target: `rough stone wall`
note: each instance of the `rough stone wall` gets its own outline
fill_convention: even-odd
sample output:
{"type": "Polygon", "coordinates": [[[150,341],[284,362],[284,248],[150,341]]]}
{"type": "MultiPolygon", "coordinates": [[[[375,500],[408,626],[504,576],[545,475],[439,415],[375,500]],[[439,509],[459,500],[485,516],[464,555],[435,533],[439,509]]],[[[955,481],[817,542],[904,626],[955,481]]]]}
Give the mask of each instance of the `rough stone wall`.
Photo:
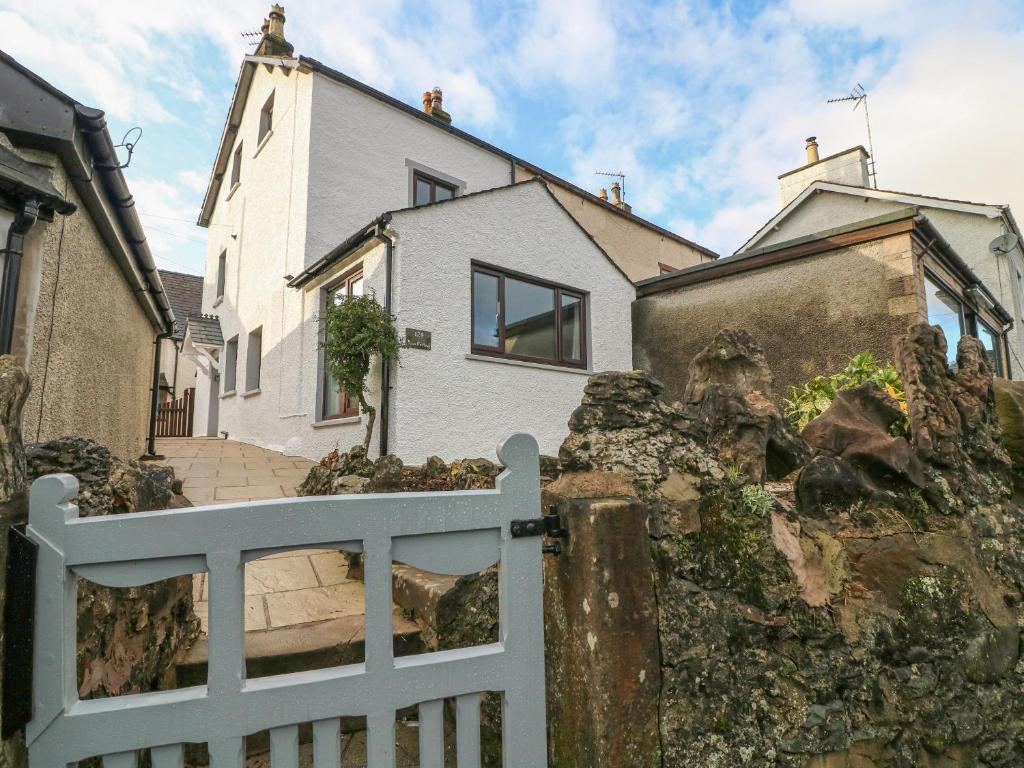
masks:
{"type": "Polygon", "coordinates": [[[146,315],[57,158],[50,154],[17,149],[27,160],[52,166],[52,184],[79,208],[71,216],[56,216],[53,222],[39,222],[30,230],[18,305],[36,303],[34,318],[19,317],[18,334],[32,333],[31,357],[26,366],[33,384],[24,412],[23,429],[27,441],[46,441],[66,435],[82,435],[109,447],[115,455],[131,459],[145,453],[155,328],[146,315]]]}
{"type": "MultiPolygon", "coordinates": [[[[199,621],[193,612],[191,576],[186,575],[135,588],[112,589],[78,579],[78,664],[79,696],[93,698],[149,691],[173,684],[174,661],[199,635],[199,621]]],[[[81,517],[165,509],[188,503],[172,492],[173,472],[172,468],[115,458],[107,448],[83,438],[68,438],[29,446],[27,450],[30,480],[54,472],[68,472],[79,479],[80,491],[76,499],[81,517]]]]}
{"type": "Polygon", "coordinates": [[[918,302],[909,234],[904,234],[841,249],[640,299],[633,304],[634,367],[646,370],[664,384],[667,398],[683,399],[690,361],[721,328],[745,329],[763,351],[775,379],[777,400],[815,375],[843,367],[850,357],[867,350],[883,361],[893,360],[895,338],[913,323],[924,319],[923,306],[918,302]]]}
{"type": "Polygon", "coordinates": [[[1021,600],[1024,595],[1024,515],[1009,494],[1007,463],[994,422],[991,372],[974,339],[960,343],[960,374],[955,376],[941,363],[946,352],[933,333],[918,327],[908,337],[899,356],[915,426],[911,443],[888,434],[889,412],[867,392],[852,394],[821,417],[832,428],[817,427],[814,456],[857,471],[818,474],[813,482],[832,491],[793,500],[792,482],[758,485],[718,461],[714,446],[702,446],[686,434],[687,408],[658,400],[658,384],[636,373],[604,375],[590,391],[562,451],[562,465],[578,471],[610,470],[631,475],[635,492],[650,507],[647,529],[653,553],[661,653],[660,736],[663,766],[757,766],[761,768],[889,768],[1024,765],[1024,665],[1020,661],[1021,600]]]}

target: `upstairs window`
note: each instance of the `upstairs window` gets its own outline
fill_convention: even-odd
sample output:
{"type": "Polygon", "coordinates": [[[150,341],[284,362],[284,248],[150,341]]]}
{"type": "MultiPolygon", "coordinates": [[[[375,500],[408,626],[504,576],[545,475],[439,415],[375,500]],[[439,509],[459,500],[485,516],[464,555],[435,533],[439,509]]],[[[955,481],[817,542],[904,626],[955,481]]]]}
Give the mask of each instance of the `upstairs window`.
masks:
{"type": "Polygon", "coordinates": [[[455,195],[456,187],[452,185],[416,171],[413,178],[414,190],[414,206],[420,206],[440,201],[452,199],[455,195]]]}
{"type": "Polygon", "coordinates": [[[474,265],[472,277],[472,349],[474,353],[520,360],[585,368],[587,364],[586,353],[586,292],[481,265],[474,265]]]}
{"type": "Polygon", "coordinates": [[[271,131],[273,127],[274,92],[272,92],[261,110],[258,137],[258,143],[261,143],[271,131]]]}
{"type": "Polygon", "coordinates": [[[226,249],[220,253],[218,260],[218,267],[216,279],[216,298],[221,299],[224,294],[226,279],[226,249]]]}
{"type": "Polygon", "coordinates": [[[225,394],[232,393],[236,390],[236,376],[238,345],[238,336],[236,335],[227,341],[225,348],[223,378],[225,394]]]}
{"type": "Polygon", "coordinates": [[[240,181],[240,173],[242,158],[242,143],[239,144],[234,153],[231,174],[231,188],[233,189],[240,181]]]}
{"type": "Polygon", "coordinates": [[[262,345],[262,327],[260,327],[249,333],[248,339],[246,363],[246,392],[252,392],[260,388],[261,359],[262,345]]]}

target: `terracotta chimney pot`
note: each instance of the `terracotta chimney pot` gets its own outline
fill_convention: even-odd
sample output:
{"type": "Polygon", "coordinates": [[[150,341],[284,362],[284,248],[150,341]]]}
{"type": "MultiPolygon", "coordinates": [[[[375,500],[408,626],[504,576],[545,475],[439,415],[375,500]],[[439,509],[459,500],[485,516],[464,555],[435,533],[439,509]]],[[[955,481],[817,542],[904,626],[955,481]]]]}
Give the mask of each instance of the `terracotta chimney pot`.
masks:
{"type": "Polygon", "coordinates": [[[432,100],[431,91],[424,91],[422,96],[423,110],[424,112],[429,114],[431,112],[432,100]]]}
{"type": "Polygon", "coordinates": [[[608,192],[606,188],[600,188],[598,191],[598,197],[602,200],[608,202],[608,192]]]}
{"type": "Polygon", "coordinates": [[[819,162],[819,158],[818,145],[815,137],[811,136],[806,139],[807,164],[811,164],[819,162]]]}

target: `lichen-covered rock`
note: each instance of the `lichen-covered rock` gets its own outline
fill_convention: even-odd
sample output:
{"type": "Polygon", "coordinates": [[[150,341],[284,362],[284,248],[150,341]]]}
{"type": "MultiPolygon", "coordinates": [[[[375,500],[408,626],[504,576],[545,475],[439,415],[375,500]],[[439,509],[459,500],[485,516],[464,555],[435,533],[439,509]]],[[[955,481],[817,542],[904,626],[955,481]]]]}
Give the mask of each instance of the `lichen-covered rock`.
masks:
{"type": "Polygon", "coordinates": [[[995,407],[1000,429],[1003,446],[1011,460],[1016,486],[1024,485],[1024,382],[996,378],[994,382],[995,407]]]}
{"type": "Polygon", "coordinates": [[[736,467],[747,480],[756,483],[783,478],[807,460],[806,446],[773,401],[772,376],[763,353],[746,331],[723,330],[718,333],[708,346],[695,356],[689,366],[689,377],[683,400],[686,416],[690,419],[689,431],[703,443],[713,448],[723,463],[736,467]]]}
{"type": "MultiPolygon", "coordinates": [[[[135,588],[110,589],[79,578],[78,625],[78,666],[79,696],[93,698],[157,690],[173,672],[175,659],[199,636],[199,622],[193,611],[191,576],[182,576],[135,588]]],[[[67,437],[26,448],[29,479],[57,472],[68,472],[79,480],[79,493],[76,499],[81,517],[159,510],[187,505],[187,501],[172,492],[173,470],[169,467],[117,458],[96,442],[81,437],[67,437]]]]}
{"type": "MultiPolygon", "coordinates": [[[[919,419],[910,445],[888,435],[891,405],[852,393],[811,434],[818,454],[800,475],[819,479],[798,485],[796,510],[772,499],[765,488],[750,484],[733,462],[723,467],[721,449],[691,440],[693,420],[683,407],[660,402],[657,385],[636,372],[593,377],[561,451],[562,465],[575,471],[612,470],[628,475],[649,509],[648,531],[654,556],[661,655],[660,742],[664,766],[755,766],[759,768],[908,768],[915,766],[1024,766],[1024,665],[1020,658],[1024,573],[1024,515],[1007,496],[1006,461],[995,427],[990,371],[972,341],[961,342],[958,374],[946,368],[944,342],[929,331],[916,328],[901,349],[912,417],[919,419]]],[[[758,382],[759,373],[741,366],[739,380],[758,382]]]]}

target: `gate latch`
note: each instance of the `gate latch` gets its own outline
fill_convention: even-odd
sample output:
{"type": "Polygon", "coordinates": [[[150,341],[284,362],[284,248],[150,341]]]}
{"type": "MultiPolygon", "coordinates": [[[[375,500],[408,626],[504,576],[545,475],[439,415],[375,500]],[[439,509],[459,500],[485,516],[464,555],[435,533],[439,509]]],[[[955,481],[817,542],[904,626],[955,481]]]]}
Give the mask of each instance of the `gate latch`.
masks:
{"type": "MultiPolygon", "coordinates": [[[[510,527],[511,538],[520,538],[536,536],[543,536],[551,538],[560,539],[568,537],[568,531],[563,527],[555,506],[551,506],[548,513],[543,515],[539,518],[512,521],[510,527]]],[[[547,554],[560,554],[562,550],[560,542],[556,542],[543,546],[541,551],[547,554]]]]}

